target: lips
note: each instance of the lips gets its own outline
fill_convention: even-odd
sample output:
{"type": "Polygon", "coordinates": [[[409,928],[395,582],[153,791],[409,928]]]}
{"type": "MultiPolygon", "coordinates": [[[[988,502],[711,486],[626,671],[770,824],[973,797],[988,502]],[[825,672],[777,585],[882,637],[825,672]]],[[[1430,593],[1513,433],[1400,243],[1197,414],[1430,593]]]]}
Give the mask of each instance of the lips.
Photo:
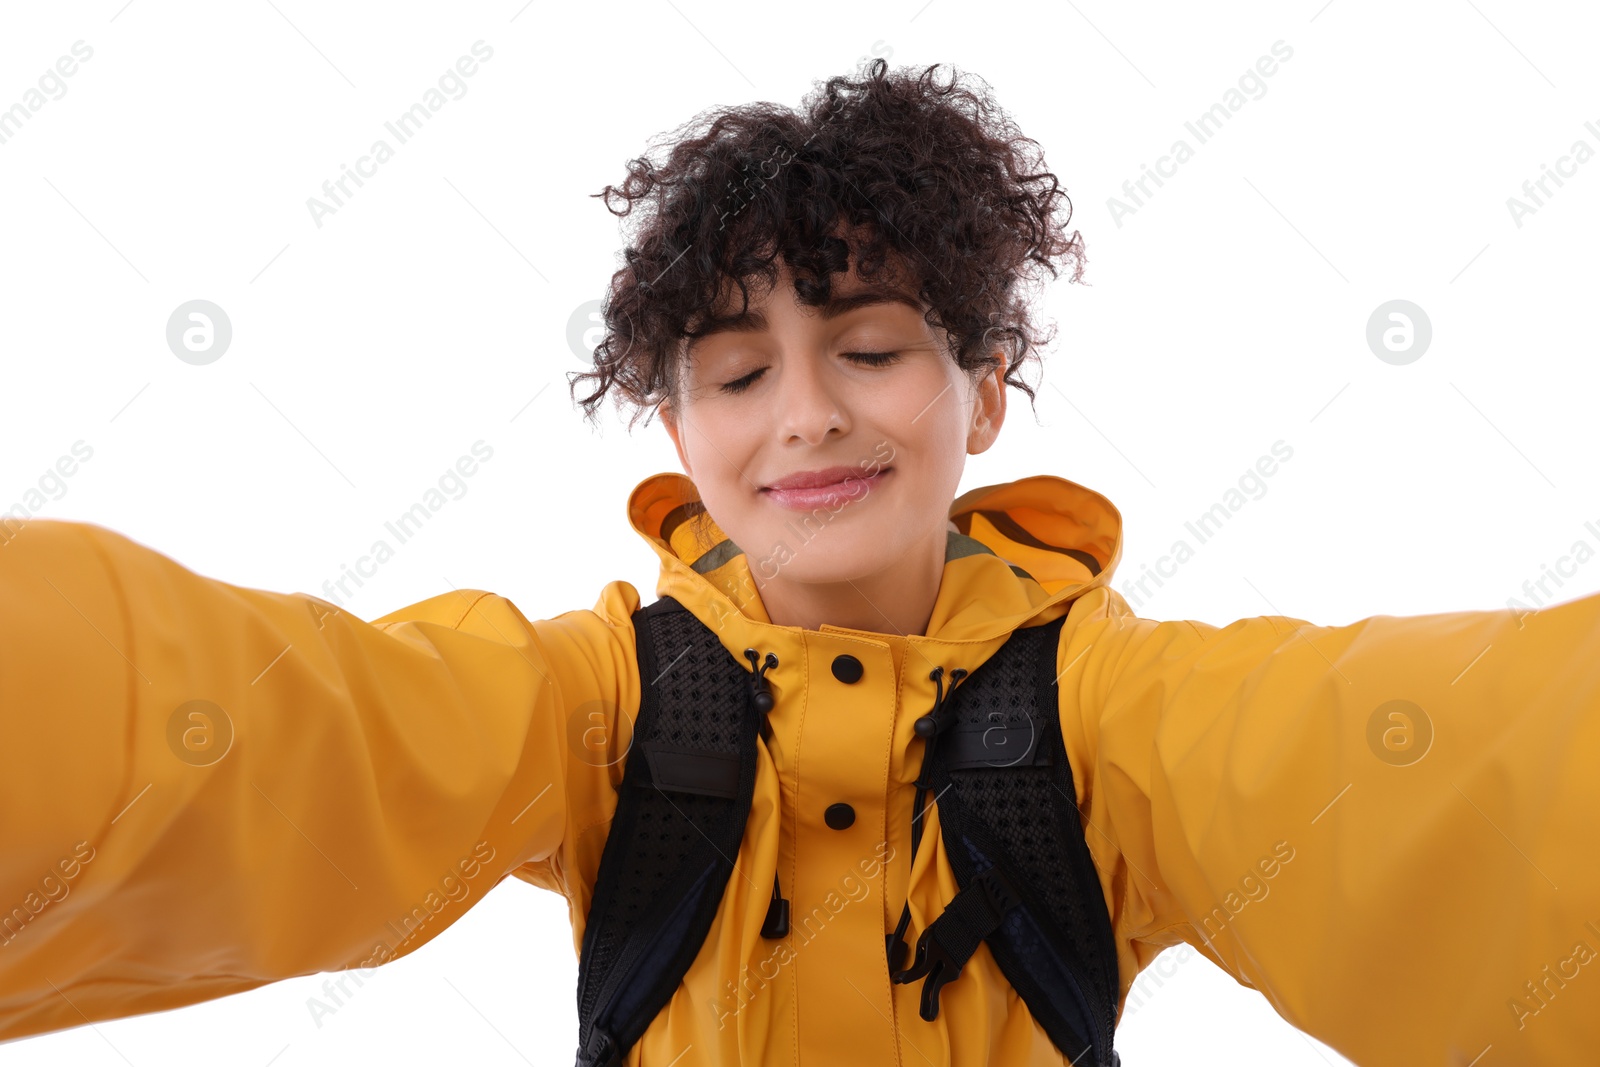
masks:
{"type": "Polygon", "coordinates": [[[771,501],[781,507],[796,510],[810,510],[820,507],[840,508],[848,503],[860,500],[885,479],[892,468],[882,467],[872,474],[864,474],[861,468],[839,466],[789,475],[763,488],[762,493],[771,501]]]}
{"type": "Polygon", "coordinates": [[[771,483],[763,488],[772,490],[813,489],[841,484],[848,478],[868,478],[858,467],[836,466],[817,470],[800,472],[771,483]]]}

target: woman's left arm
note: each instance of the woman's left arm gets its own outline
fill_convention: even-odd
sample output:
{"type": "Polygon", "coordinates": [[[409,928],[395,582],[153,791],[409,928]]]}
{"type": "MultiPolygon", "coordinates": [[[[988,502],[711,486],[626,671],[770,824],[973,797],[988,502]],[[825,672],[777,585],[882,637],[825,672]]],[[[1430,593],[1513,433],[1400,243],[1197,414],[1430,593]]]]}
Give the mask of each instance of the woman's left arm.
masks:
{"type": "Polygon", "coordinates": [[[1124,998],[1138,971],[1167,946],[1188,942],[1246,986],[1260,991],[1284,1018],[1362,1065],[1570,1064],[1595,1062],[1600,1042],[1600,593],[1530,613],[1471,611],[1404,617],[1381,615],[1336,627],[1283,616],[1247,617],[1225,626],[1137,618],[1117,592],[1100,587],[1075,601],[1059,650],[1062,723],[1086,828],[1116,930],[1124,998]]]}

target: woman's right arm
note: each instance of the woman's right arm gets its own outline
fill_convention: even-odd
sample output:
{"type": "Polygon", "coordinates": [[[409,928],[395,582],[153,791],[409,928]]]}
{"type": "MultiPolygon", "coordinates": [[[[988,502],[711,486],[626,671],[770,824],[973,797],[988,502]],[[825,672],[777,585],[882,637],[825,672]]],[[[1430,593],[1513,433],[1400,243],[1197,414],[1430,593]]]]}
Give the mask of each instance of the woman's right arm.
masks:
{"type": "Polygon", "coordinates": [[[194,1003],[297,975],[381,964],[412,951],[446,928],[515,867],[541,871],[536,884],[558,887],[563,854],[580,831],[610,817],[623,765],[617,739],[639,702],[630,618],[638,596],[622,582],[610,585],[600,607],[531,623],[507,599],[477,590],[450,591],[368,623],[316,597],[243,588],[199,575],[151,548],[90,523],[36,520],[0,527],[0,1040],[194,1003]]]}

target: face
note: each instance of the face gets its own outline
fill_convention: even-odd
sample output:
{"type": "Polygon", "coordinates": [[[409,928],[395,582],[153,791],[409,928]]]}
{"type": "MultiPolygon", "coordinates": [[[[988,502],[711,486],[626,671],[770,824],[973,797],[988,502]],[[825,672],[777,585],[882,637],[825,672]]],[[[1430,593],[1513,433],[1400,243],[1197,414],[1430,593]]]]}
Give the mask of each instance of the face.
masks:
{"type": "MultiPolygon", "coordinates": [[[[946,338],[923,320],[924,305],[889,299],[868,303],[853,299],[906,290],[884,283],[867,286],[854,271],[832,278],[836,307],[812,308],[800,303],[782,261],[779,285],[769,292],[752,287],[747,320],[694,340],[676,397],[661,407],[663,422],[712,519],[744,552],[757,582],[839,583],[885,574],[908,558],[942,560],[950,508],[968,455],[985,451],[997,437],[1005,413],[1004,362],[978,377],[959,368],[948,352],[946,338]]],[[[738,291],[717,309],[720,317],[739,311],[738,291]]]]}

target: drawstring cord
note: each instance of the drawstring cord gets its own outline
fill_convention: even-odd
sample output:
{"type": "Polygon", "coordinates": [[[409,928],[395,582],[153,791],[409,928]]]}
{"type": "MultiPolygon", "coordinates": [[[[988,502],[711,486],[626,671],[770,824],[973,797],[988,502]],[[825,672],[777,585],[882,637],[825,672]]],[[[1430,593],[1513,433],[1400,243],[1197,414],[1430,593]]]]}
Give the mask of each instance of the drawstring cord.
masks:
{"type": "MultiPolygon", "coordinates": [[[[951,688],[948,694],[943,687],[943,666],[937,666],[928,676],[936,685],[936,697],[933,708],[914,723],[914,732],[925,741],[922,763],[915,784],[917,789],[912,820],[912,864],[920,842],[923,825],[921,819],[924,810],[926,793],[932,786],[927,777],[931,768],[931,756],[937,736],[948,728],[950,715],[948,700],[956,685],[970,673],[964,668],[955,668],[950,675],[951,688]]],[[[907,898],[894,933],[886,935],[886,951],[891,977],[900,972],[910,950],[904,938],[910,918],[908,886],[907,898]]]]}
{"type": "Polygon", "coordinates": [[[765,676],[766,670],[776,667],[779,662],[775,654],[769,651],[766,655],[764,662],[757,666],[759,654],[754,647],[745,649],[744,655],[751,663],[753,703],[757,711],[762,714],[761,731],[763,738],[771,738],[771,729],[766,717],[776,702],[770,691],[770,684],[765,676]]]}
{"type": "MultiPolygon", "coordinates": [[[[949,700],[955,686],[971,673],[963,667],[950,671],[950,691],[944,688],[944,667],[938,666],[928,675],[937,688],[933,708],[914,723],[914,732],[925,741],[922,765],[915,783],[916,789],[912,822],[912,858],[913,864],[922,834],[922,818],[931,784],[927,777],[930,772],[932,750],[938,735],[948,728],[951,714],[949,700]]],[[[760,731],[763,738],[771,740],[772,732],[768,716],[776,703],[765,672],[779,665],[778,657],[770,651],[763,657],[752,647],[744,650],[745,657],[750,662],[752,705],[761,716],[760,731]]],[[[775,869],[773,893],[761,932],[764,938],[781,939],[789,933],[790,902],[782,896],[779,877],[775,869]]],[[[910,950],[904,938],[910,918],[909,892],[895,931],[886,937],[886,950],[891,973],[900,972],[910,950]]]]}
{"type": "MultiPolygon", "coordinates": [[[[752,647],[745,650],[744,654],[751,664],[752,705],[761,716],[760,729],[762,738],[770,740],[772,733],[768,715],[776,702],[764,673],[779,664],[776,654],[768,651],[763,661],[756,649],[752,647]]],[[[782,897],[777,871],[775,869],[773,893],[761,932],[762,936],[771,939],[785,938],[789,930],[789,902],[782,897]]]]}

